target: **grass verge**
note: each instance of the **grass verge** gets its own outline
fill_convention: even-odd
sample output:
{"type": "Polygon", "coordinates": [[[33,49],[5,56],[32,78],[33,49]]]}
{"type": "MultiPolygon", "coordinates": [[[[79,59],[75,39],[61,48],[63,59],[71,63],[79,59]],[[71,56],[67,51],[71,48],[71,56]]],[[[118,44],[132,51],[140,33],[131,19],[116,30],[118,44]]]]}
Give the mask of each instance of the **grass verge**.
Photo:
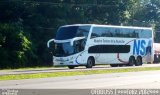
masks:
{"type": "Polygon", "coordinates": [[[43,70],[47,69],[51,68],[49,69],[58,68],[69,68],[65,66],[52,66],[50,67],[29,67],[25,68],[27,67],[24,68],[12,69],[0,69],[0,71],[11,71],[14,70],[12,71],[23,70],[43,70]]]}
{"type": "Polygon", "coordinates": [[[75,71],[61,72],[45,73],[28,74],[10,75],[4,75],[0,76],[0,81],[5,80],[15,80],[26,79],[41,78],[47,78],[54,77],[69,76],[83,75],[98,74],[106,74],[115,73],[130,72],[146,71],[159,70],[160,70],[160,67],[146,67],[142,68],[127,68],[113,69],[99,70],[95,70],[79,71],[75,71]]]}

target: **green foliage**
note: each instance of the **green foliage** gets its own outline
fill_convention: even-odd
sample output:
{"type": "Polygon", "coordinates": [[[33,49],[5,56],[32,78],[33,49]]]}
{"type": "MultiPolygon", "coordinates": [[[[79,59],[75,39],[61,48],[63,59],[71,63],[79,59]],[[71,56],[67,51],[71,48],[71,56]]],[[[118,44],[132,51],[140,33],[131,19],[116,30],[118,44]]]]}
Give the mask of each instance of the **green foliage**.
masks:
{"type": "Polygon", "coordinates": [[[0,48],[0,57],[1,59],[0,64],[0,68],[14,68],[23,67],[28,63],[26,63],[28,59],[28,56],[26,54],[27,52],[31,52],[32,51],[31,47],[31,43],[28,38],[24,35],[23,29],[19,23],[14,23],[10,24],[6,23],[1,23],[0,26],[0,31],[1,39],[2,39],[0,43],[1,47],[0,48]]]}

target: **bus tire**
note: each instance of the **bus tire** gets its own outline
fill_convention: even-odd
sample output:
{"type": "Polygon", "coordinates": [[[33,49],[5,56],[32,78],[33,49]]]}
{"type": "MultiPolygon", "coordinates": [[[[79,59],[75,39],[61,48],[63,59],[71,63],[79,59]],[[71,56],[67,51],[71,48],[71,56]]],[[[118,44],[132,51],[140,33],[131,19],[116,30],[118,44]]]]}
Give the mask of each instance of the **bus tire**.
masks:
{"type": "Polygon", "coordinates": [[[123,67],[125,65],[123,64],[118,64],[119,67],[123,67]]]}
{"type": "Polygon", "coordinates": [[[75,67],[76,66],[69,65],[68,68],[70,69],[74,69],[75,67]]]}
{"type": "Polygon", "coordinates": [[[134,56],[130,56],[128,64],[128,66],[133,66],[135,63],[136,62],[134,56]]]}
{"type": "Polygon", "coordinates": [[[92,68],[92,67],[94,64],[94,58],[90,57],[89,57],[87,61],[86,69],[87,68],[92,68]]]}
{"type": "Polygon", "coordinates": [[[118,67],[118,64],[110,64],[111,67],[118,67]]]}
{"type": "Polygon", "coordinates": [[[135,66],[140,66],[144,63],[142,63],[142,59],[141,56],[138,56],[136,60],[135,66]]]}

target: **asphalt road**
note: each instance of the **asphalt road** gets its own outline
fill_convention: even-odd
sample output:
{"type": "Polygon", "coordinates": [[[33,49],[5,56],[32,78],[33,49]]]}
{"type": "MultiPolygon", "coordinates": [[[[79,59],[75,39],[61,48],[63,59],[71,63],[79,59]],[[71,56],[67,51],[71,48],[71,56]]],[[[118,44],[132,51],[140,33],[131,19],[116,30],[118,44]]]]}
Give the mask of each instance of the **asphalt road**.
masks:
{"type": "Polygon", "coordinates": [[[160,89],[160,70],[156,71],[149,71],[133,72],[123,73],[103,74],[84,75],[78,76],[59,77],[53,78],[48,78],[32,79],[18,80],[0,81],[0,95],[160,95],[160,90],[155,90],[156,94],[154,93],[147,94],[150,90],[151,89],[160,89]],[[133,88],[134,90],[134,94],[130,94],[122,93],[121,89],[126,89],[127,93],[129,90],[127,89],[131,89],[130,93],[133,93],[133,88]],[[106,93],[104,94],[95,94],[101,92],[106,93]],[[148,92],[144,89],[149,89],[148,92]],[[136,89],[143,89],[137,91],[136,89]],[[120,93],[117,92],[119,91],[120,93]],[[140,93],[142,94],[137,94],[140,93]]]}
{"type": "Polygon", "coordinates": [[[55,72],[59,72],[74,71],[80,71],[84,70],[82,71],[89,70],[96,70],[111,69],[126,68],[135,68],[150,67],[160,67],[160,64],[143,64],[143,66],[134,66],[126,67],[128,66],[122,67],[110,67],[110,65],[102,65],[98,66],[100,65],[95,66],[92,68],[86,68],[83,66],[77,67],[74,69],[69,69],[66,67],[52,68],[48,68],[42,69],[40,68],[41,69],[31,70],[0,70],[0,75],[4,75],[17,74],[25,74],[38,73],[42,73],[55,72]]]}
{"type": "Polygon", "coordinates": [[[49,78],[33,79],[19,80],[1,81],[0,82],[0,89],[86,89],[105,88],[137,88],[135,89],[140,88],[146,89],[150,88],[155,89],[160,89],[160,71],[144,71],[140,72],[133,72],[123,73],[105,74],[97,74],[89,75],[73,76],[65,77],[49,78]]]}

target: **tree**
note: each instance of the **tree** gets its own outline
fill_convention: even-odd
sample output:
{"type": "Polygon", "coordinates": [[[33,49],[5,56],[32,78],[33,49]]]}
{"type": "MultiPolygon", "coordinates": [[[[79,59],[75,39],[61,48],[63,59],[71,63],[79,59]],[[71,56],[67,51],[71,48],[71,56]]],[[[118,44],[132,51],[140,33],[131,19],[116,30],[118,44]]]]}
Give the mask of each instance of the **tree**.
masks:
{"type": "Polygon", "coordinates": [[[0,54],[1,59],[0,64],[0,68],[14,68],[23,67],[27,65],[28,59],[29,56],[25,55],[29,52],[33,52],[31,50],[31,43],[25,35],[21,26],[21,25],[18,24],[20,23],[14,23],[10,24],[4,23],[2,24],[1,22],[0,27],[0,33],[1,37],[0,46],[1,44],[0,51],[1,56],[0,54]]]}

